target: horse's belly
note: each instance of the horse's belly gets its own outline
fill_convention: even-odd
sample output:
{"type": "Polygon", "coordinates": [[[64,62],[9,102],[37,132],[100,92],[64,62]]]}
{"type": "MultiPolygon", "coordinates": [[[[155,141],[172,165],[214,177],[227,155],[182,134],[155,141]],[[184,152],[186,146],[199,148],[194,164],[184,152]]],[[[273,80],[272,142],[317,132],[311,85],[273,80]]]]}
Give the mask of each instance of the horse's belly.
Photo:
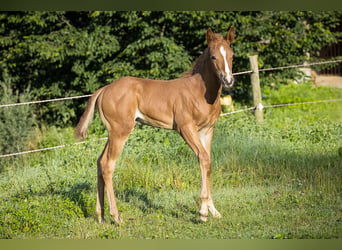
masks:
{"type": "Polygon", "coordinates": [[[159,127],[167,129],[171,129],[173,128],[173,124],[172,119],[168,118],[168,116],[162,114],[156,115],[151,114],[147,113],[142,113],[138,108],[136,111],[135,117],[135,121],[137,121],[141,123],[159,127]]]}

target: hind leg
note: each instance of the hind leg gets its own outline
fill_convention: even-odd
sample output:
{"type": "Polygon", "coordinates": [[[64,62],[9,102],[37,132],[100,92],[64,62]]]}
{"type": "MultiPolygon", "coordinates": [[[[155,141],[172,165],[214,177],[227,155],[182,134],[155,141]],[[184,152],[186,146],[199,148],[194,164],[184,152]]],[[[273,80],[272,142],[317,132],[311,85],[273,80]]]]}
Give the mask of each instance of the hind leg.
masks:
{"type": "Polygon", "coordinates": [[[130,132],[125,132],[119,129],[116,129],[115,132],[110,132],[108,141],[102,154],[98,161],[98,179],[97,202],[96,209],[98,217],[100,224],[103,220],[104,216],[104,192],[105,190],[107,195],[109,206],[109,211],[111,216],[117,223],[121,223],[122,221],[119,215],[118,209],[116,204],[116,200],[114,192],[112,179],[115,168],[115,164],[120,154],[124,144],[130,132]]]}
{"type": "MultiPolygon", "coordinates": [[[[102,223],[104,219],[104,182],[102,174],[102,169],[100,161],[102,157],[103,153],[102,153],[101,157],[98,159],[97,164],[97,170],[98,168],[97,175],[97,196],[96,207],[96,211],[98,218],[99,223],[102,223]]],[[[107,146],[106,144],[104,151],[105,153],[107,146]]]]}

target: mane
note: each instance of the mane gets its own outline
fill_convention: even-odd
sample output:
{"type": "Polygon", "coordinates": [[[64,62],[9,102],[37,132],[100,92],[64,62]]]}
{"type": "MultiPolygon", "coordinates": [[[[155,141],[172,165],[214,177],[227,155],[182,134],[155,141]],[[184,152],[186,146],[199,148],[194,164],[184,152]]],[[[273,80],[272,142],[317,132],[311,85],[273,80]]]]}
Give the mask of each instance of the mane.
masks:
{"type": "Polygon", "coordinates": [[[193,75],[199,72],[201,69],[207,57],[208,52],[208,48],[206,48],[202,54],[194,61],[190,69],[182,74],[181,77],[188,77],[193,75]]]}

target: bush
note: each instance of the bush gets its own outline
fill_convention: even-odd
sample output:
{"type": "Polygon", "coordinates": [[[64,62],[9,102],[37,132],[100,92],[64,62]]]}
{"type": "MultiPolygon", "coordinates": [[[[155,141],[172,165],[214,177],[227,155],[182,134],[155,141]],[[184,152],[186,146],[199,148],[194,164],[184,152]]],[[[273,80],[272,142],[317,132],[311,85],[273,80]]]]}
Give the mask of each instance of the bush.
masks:
{"type": "MultiPolygon", "coordinates": [[[[33,127],[35,121],[33,112],[30,106],[26,105],[21,105],[23,106],[5,107],[0,108],[0,153],[4,154],[16,152],[24,150],[27,148],[27,141],[32,131],[33,127]]],[[[31,99],[28,87],[23,94],[18,91],[14,91],[9,87],[7,87],[4,83],[0,82],[0,103],[3,104],[22,102],[27,101],[31,99]]]]}

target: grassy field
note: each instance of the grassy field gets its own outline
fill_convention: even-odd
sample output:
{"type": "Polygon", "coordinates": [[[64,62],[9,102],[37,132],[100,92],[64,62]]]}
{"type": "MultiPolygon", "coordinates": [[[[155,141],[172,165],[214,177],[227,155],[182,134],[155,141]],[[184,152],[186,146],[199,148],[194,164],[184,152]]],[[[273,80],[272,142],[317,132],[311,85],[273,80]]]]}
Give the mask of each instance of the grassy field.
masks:
{"type": "MultiPolygon", "coordinates": [[[[105,142],[96,139],[104,135],[98,120],[94,121],[88,143],[56,150],[13,158],[1,159],[0,176],[0,238],[61,239],[244,239],[260,238],[273,239],[298,238],[342,238],[342,103],[334,102],[278,108],[265,109],[265,119],[263,124],[256,126],[252,112],[239,113],[221,118],[216,127],[212,148],[212,190],[216,208],[222,213],[223,219],[209,218],[205,224],[199,220],[200,170],[194,155],[176,133],[143,126],[138,126],[127,142],[119,161],[113,178],[119,210],[124,223],[118,226],[111,221],[107,210],[105,223],[97,224],[95,214],[96,176],[96,162],[105,142]]],[[[274,90],[263,90],[265,104],[270,104],[342,98],[342,90],[293,85],[274,90]]],[[[43,147],[73,142],[73,129],[48,128],[30,143],[43,147]]]]}

